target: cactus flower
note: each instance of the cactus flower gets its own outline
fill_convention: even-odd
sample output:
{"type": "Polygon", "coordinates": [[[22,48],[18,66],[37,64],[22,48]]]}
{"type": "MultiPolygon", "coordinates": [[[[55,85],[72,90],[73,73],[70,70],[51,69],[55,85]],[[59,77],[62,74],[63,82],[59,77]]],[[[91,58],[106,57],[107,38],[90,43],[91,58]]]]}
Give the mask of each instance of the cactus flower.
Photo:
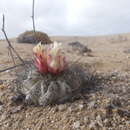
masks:
{"type": "Polygon", "coordinates": [[[54,42],[53,44],[44,46],[45,45],[41,45],[41,43],[40,43],[33,48],[33,50],[35,58],[35,64],[37,68],[40,73],[45,73],[43,74],[50,73],[57,74],[64,70],[66,65],[66,60],[61,49],[60,43],[54,42]]]}
{"type": "Polygon", "coordinates": [[[45,47],[44,49],[43,44],[42,46],[40,42],[38,45],[33,48],[34,56],[35,60],[35,64],[39,72],[43,73],[47,73],[48,72],[47,63],[46,59],[47,59],[45,52],[45,47]]]}

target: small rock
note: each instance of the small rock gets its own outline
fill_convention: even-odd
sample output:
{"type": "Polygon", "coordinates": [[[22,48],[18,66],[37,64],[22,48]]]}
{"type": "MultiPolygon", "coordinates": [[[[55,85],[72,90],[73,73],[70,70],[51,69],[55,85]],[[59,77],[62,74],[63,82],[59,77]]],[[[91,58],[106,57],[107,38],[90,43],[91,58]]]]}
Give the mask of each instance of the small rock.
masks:
{"type": "Polygon", "coordinates": [[[0,85],[4,84],[3,83],[2,79],[1,81],[0,79],[0,85]]]}
{"type": "Polygon", "coordinates": [[[90,122],[90,121],[89,117],[84,117],[84,119],[83,119],[85,124],[89,124],[90,122]]]}
{"type": "Polygon", "coordinates": [[[121,107],[122,103],[121,105],[121,102],[119,98],[116,98],[112,100],[112,105],[113,105],[117,107],[121,107]]]}
{"type": "Polygon", "coordinates": [[[3,113],[1,116],[0,121],[2,121],[6,120],[7,116],[8,117],[7,113],[3,113]]]}
{"type": "Polygon", "coordinates": [[[95,101],[90,102],[88,105],[89,110],[90,109],[95,107],[95,101]]]}
{"type": "Polygon", "coordinates": [[[118,110],[117,111],[120,116],[123,117],[125,116],[130,118],[130,112],[129,111],[124,109],[118,108],[118,110]]]}
{"type": "Polygon", "coordinates": [[[0,110],[1,112],[4,108],[4,105],[0,105],[0,110]]]}
{"type": "Polygon", "coordinates": [[[81,111],[84,107],[84,105],[83,104],[79,104],[78,106],[81,111]]]}
{"type": "Polygon", "coordinates": [[[101,116],[99,115],[97,115],[96,118],[97,121],[102,121],[101,116]]]}
{"type": "Polygon", "coordinates": [[[111,121],[110,121],[107,119],[106,118],[103,122],[106,127],[111,127],[112,126],[111,121]]]}
{"type": "Polygon", "coordinates": [[[54,123],[54,120],[52,120],[51,123],[54,123]]]}
{"type": "Polygon", "coordinates": [[[5,87],[2,83],[0,86],[0,90],[4,90],[5,88],[5,87]]]}
{"type": "Polygon", "coordinates": [[[21,103],[24,101],[25,97],[25,95],[23,94],[18,94],[15,96],[11,97],[11,101],[16,104],[21,103]]]}
{"type": "Polygon", "coordinates": [[[69,108],[68,106],[68,111],[71,113],[73,110],[74,109],[70,106],[69,108]]]}
{"type": "Polygon", "coordinates": [[[102,127],[102,130],[107,130],[107,128],[106,127],[102,127]]]}
{"type": "Polygon", "coordinates": [[[58,110],[61,111],[63,111],[67,108],[66,104],[62,104],[58,106],[58,110]]]}
{"type": "Polygon", "coordinates": [[[4,105],[3,104],[0,100],[0,105],[4,105]]]}
{"type": "Polygon", "coordinates": [[[78,129],[80,127],[80,123],[81,122],[77,121],[73,123],[73,127],[74,129],[78,129]]]}
{"type": "Polygon", "coordinates": [[[11,114],[17,113],[21,111],[23,108],[23,106],[19,106],[15,108],[13,108],[13,111],[12,109],[11,114]]]}
{"type": "Polygon", "coordinates": [[[91,129],[95,129],[96,128],[96,124],[93,120],[89,125],[90,130],[91,129]]]}
{"type": "Polygon", "coordinates": [[[106,116],[108,117],[112,115],[113,111],[112,111],[114,108],[114,106],[110,104],[106,107],[106,116]]]}

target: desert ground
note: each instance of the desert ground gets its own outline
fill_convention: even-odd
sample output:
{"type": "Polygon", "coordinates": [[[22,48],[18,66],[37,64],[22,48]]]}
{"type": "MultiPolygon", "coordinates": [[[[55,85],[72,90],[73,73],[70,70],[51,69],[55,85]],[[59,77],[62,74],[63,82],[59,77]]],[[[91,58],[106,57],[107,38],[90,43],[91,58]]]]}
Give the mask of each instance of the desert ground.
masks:
{"type": "MultiPolygon", "coordinates": [[[[129,130],[130,128],[130,34],[122,34],[118,35],[100,36],[91,37],[69,36],[71,37],[63,36],[55,36],[51,37],[51,41],[57,41],[61,42],[66,45],[66,44],[71,42],[78,41],[93,51],[89,54],[79,54],[76,50],[72,50],[66,49],[66,55],[69,62],[75,62],[80,63],[85,66],[95,70],[99,74],[102,76],[109,77],[106,81],[101,84],[102,89],[97,87],[97,91],[92,90],[77,100],[73,102],[69,102],[62,104],[52,106],[42,107],[30,106],[16,105],[12,105],[11,100],[10,100],[13,95],[10,90],[10,86],[9,82],[13,80],[15,77],[10,75],[12,70],[0,73],[0,122],[0,130],[90,130],[129,130]]],[[[17,43],[15,38],[11,39],[10,40],[13,46],[17,51],[23,59],[28,59],[32,58],[32,48],[36,45],[25,43],[17,43]]],[[[4,40],[0,40],[0,70],[4,69],[13,65],[12,61],[8,54],[7,42],[4,40]]],[[[17,56],[15,59],[18,61],[17,56]]]]}

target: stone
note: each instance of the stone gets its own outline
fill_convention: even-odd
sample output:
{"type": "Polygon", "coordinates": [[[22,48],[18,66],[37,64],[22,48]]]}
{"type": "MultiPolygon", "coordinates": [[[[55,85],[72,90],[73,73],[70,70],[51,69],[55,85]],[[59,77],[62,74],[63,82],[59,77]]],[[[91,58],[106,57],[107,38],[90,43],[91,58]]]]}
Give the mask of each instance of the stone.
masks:
{"type": "Polygon", "coordinates": [[[76,129],[80,128],[80,121],[77,121],[73,123],[73,128],[76,129]]]}
{"type": "Polygon", "coordinates": [[[0,80],[0,85],[4,84],[3,83],[3,80],[0,80]]]}
{"type": "Polygon", "coordinates": [[[4,110],[4,105],[0,105],[0,112],[4,110]]]}
{"type": "Polygon", "coordinates": [[[92,129],[96,129],[96,122],[92,121],[91,122],[89,125],[89,128],[92,129]]]}
{"type": "Polygon", "coordinates": [[[81,111],[84,107],[84,105],[83,104],[79,104],[78,107],[81,111]]]}
{"type": "Polygon", "coordinates": [[[6,120],[8,116],[7,113],[3,112],[5,113],[2,113],[0,120],[0,122],[6,120]]]}
{"type": "Polygon", "coordinates": [[[4,104],[4,103],[0,101],[0,106],[4,104]]]}
{"type": "Polygon", "coordinates": [[[107,127],[111,127],[111,125],[112,125],[110,120],[106,118],[103,122],[103,124],[107,127]]]}
{"type": "Polygon", "coordinates": [[[23,108],[23,106],[19,106],[15,108],[14,107],[11,111],[11,114],[17,113],[21,111],[23,108]]]}
{"type": "Polygon", "coordinates": [[[89,110],[90,109],[95,107],[95,103],[97,103],[95,101],[91,101],[88,105],[89,110]]]}
{"type": "Polygon", "coordinates": [[[121,117],[125,117],[125,116],[129,118],[130,118],[130,112],[127,110],[120,108],[119,109],[118,107],[117,112],[121,117]]]}
{"type": "Polygon", "coordinates": [[[61,111],[63,111],[67,109],[67,108],[66,104],[62,104],[58,106],[58,110],[61,111]]]}
{"type": "Polygon", "coordinates": [[[18,94],[16,95],[11,97],[11,101],[16,104],[22,103],[24,100],[25,99],[25,95],[23,94],[18,94]]]}
{"type": "Polygon", "coordinates": [[[97,115],[96,118],[97,121],[102,121],[102,119],[100,115],[97,115]]]}

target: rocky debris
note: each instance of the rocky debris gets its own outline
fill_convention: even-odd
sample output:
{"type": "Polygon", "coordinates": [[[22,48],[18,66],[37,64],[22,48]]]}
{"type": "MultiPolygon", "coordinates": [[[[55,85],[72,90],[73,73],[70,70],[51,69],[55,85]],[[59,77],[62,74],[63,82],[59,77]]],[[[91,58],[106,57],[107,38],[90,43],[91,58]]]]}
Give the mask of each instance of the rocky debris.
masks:
{"type": "Polygon", "coordinates": [[[17,41],[19,43],[29,43],[36,44],[40,42],[43,44],[48,44],[52,43],[52,42],[47,34],[42,32],[37,31],[36,30],[35,35],[33,31],[27,31],[23,33],[18,36],[17,41]]]}
{"type": "Polygon", "coordinates": [[[118,73],[110,74],[103,74],[99,75],[103,78],[101,85],[100,83],[102,89],[99,89],[100,87],[96,86],[87,89],[87,93],[81,93],[83,97],[87,97],[85,99],[81,98],[72,102],[68,102],[66,103],[49,106],[44,107],[40,106],[25,106],[17,104],[13,105],[10,105],[10,101],[12,101],[8,99],[13,96],[12,92],[6,90],[8,90],[9,89],[5,89],[0,92],[0,93],[4,93],[1,97],[1,101],[4,103],[1,108],[0,113],[0,129],[26,129],[55,129],[59,130],[63,129],[72,130],[72,129],[76,130],[80,130],[92,129],[90,130],[104,129],[102,130],[112,129],[116,130],[121,129],[129,130],[130,126],[130,114],[129,89],[130,77],[129,72],[125,73],[121,73],[117,72],[118,73]],[[117,77],[115,78],[112,77],[117,77]],[[14,123],[11,122],[16,122],[14,123]]]}
{"type": "Polygon", "coordinates": [[[81,54],[89,53],[93,51],[92,50],[87,48],[88,47],[84,45],[77,41],[75,42],[68,43],[69,46],[71,46],[73,51],[75,52],[76,51],[81,54]]]}
{"type": "Polygon", "coordinates": [[[126,117],[130,118],[130,111],[120,108],[119,109],[118,107],[117,112],[121,117],[126,117]]]}

